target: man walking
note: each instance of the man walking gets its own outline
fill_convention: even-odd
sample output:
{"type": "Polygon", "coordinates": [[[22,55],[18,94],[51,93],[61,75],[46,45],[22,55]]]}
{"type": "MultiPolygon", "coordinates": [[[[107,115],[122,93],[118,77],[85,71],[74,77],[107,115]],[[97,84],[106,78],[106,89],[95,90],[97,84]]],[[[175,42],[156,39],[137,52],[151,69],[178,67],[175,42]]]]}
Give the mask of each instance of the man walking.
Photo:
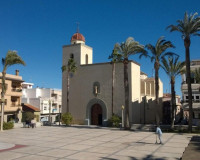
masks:
{"type": "Polygon", "coordinates": [[[156,135],[157,133],[156,138],[156,144],[157,142],[157,134],[159,139],[160,140],[160,144],[164,144],[162,142],[161,136],[162,138],[162,132],[159,126],[156,126],[156,135]]]}

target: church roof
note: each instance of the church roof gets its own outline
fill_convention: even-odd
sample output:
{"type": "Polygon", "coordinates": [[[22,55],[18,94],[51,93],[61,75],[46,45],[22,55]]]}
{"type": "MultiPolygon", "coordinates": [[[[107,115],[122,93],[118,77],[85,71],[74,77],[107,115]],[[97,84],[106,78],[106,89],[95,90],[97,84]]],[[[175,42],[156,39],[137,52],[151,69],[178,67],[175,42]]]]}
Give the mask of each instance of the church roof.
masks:
{"type": "Polygon", "coordinates": [[[74,36],[71,37],[71,41],[78,40],[86,42],[85,41],[85,37],[80,33],[78,32],[72,35],[74,36]]]}

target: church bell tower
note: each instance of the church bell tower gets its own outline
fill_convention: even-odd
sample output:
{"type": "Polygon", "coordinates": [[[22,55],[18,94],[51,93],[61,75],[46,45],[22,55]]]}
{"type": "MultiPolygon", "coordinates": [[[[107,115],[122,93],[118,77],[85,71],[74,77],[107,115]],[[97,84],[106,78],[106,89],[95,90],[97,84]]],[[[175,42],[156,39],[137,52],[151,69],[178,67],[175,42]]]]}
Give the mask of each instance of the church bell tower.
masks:
{"type": "Polygon", "coordinates": [[[78,31],[74,34],[72,36],[70,41],[71,43],[72,44],[63,46],[63,65],[66,65],[68,62],[69,58],[73,58],[75,61],[77,66],[82,65],[92,64],[93,63],[92,58],[93,60],[93,49],[85,44],[85,37],[77,30],[78,31]]]}

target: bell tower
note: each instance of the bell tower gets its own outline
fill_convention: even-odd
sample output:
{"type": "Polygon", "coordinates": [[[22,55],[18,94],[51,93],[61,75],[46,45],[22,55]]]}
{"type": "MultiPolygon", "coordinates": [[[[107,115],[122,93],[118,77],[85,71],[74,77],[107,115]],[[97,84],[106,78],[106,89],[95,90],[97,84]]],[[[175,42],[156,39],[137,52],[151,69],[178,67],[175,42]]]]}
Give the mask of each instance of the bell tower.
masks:
{"type": "Polygon", "coordinates": [[[85,38],[80,32],[79,34],[79,30],[76,30],[78,31],[74,34],[72,36],[70,42],[72,43],[69,45],[64,45],[63,48],[63,64],[61,65],[66,65],[69,59],[69,58],[73,58],[75,61],[77,65],[77,66],[82,65],[92,64],[93,63],[92,58],[93,60],[93,49],[85,44],[85,38]]]}

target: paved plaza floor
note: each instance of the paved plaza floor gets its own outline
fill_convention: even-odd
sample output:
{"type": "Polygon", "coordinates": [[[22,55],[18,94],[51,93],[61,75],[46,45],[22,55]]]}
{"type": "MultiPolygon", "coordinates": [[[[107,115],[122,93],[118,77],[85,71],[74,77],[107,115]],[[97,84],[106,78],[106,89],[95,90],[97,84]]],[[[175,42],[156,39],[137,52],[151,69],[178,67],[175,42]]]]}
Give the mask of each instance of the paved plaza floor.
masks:
{"type": "Polygon", "coordinates": [[[104,128],[89,128],[77,126],[78,127],[64,127],[46,126],[48,127],[28,128],[18,128],[1,132],[0,133],[0,160],[78,160],[94,160],[98,159],[107,160],[144,160],[148,159],[165,160],[177,160],[181,158],[192,136],[188,134],[164,133],[162,138],[163,138],[164,145],[155,144],[156,138],[155,134],[152,132],[138,132],[104,128]]]}

